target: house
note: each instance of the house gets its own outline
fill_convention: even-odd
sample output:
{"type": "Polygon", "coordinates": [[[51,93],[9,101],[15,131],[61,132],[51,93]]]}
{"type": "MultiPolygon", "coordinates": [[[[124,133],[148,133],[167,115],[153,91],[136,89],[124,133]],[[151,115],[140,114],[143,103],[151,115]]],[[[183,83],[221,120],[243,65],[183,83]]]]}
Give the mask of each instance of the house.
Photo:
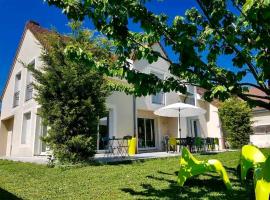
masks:
{"type": "MultiPolygon", "coordinates": [[[[251,119],[253,123],[252,126],[253,126],[254,134],[250,136],[250,142],[255,145],[259,147],[270,147],[270,111],[266,109],[259,107],[254,107],[252,111],[252,119],[251,119]]],[[[265,94],[260,90],[256,88],[250,88],[249,93],[255,95],[260,96],[264,96],[265,94]]]]}
{"type": "MultiPolygon", "coordinates": [[[[44,45],[38,38],[44,34],[49,34],[50,31],[41,27],[38,23],[30,21],[26,25],[16,54],[10,70],[9,76],[1,97],[2,105],[0,123],[0,155],[18,157],[22,156],[27,157],[37,156],[46,154],[46,146],[41,142],[40,137],[47,134],[47,128],[42,126],[41,120],[37,113],[39,107],[38,103],[33,99],[35,92],[32,85],[33,81],[32,75],[21,63],[33,64],[37,70],[42,64],[40,57],[44,45]]],[[[173,137],[177,137],[177,118],[160,117],[153,114],[155,110],[164,106],[184,100],[184,95],[175,92],[165,93],[160,93],[139,98],[119,92],[113,92],[107,100],[108,115],[101,118],[100,123],[99,135],[97,143],[97,150],[101,151],[105,147],[102,138],[107,137],[114,137],[119,138],[128,135],[137,135],[138,149],[143,150],[151,151],[163,149],[164,136],[168,135],[173,137]]],[[[190,94],[187,99],[188,103],[204,108],[207,112],[204,116],[188,118],[181,118],[181,128],[183,137],[190,136],[213,137],[219,138],[221,145],[223,137],[216,106],[203,100],[196,87],[189,86],[188,90],[190,94]]],[[[160,58],[157,62],[150,64],[145,60],[133,60],[133,66],[138,70],[145,73],[152,73],[161,78],[164,78],[170,75],[168,71],[169,65],[167,62],[160,58]]],[[[166,57],[165,51],[158,42],[151,47],[166,57]]]]}

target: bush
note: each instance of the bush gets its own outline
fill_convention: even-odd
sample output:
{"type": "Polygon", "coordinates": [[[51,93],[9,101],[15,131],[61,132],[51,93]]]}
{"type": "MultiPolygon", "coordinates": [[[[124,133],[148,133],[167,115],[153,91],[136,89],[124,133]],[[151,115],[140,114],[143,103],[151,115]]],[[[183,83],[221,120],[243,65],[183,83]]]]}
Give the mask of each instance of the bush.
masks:
{"type": "Polygon", "coordinates": [[[230,144],[232,148],[240,148],[244,145],[249,143],[249,137],[253,132],[251,125],[252,124],[250,119],[251,117],[251,109],[247,104],[247,103],[235,97],[229,99],[222,103],[220,107],[218,112],[222,122],[222,125],[225,138],[230,144]]]}

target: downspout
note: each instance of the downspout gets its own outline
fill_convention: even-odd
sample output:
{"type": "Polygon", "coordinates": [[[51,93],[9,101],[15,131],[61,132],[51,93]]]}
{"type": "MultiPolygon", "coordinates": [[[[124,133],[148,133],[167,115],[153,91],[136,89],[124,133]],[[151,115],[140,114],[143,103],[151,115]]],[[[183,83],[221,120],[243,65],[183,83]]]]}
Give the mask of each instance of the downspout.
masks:
{"type": "Polygon", "coordinates": [[[133,94],[133,129],[134,133],[133,133],[136,139],[136,153],[139,153],[138,148],[138,138],[137,123],[137,113],[136,102],[136,98],[133,94]]]}

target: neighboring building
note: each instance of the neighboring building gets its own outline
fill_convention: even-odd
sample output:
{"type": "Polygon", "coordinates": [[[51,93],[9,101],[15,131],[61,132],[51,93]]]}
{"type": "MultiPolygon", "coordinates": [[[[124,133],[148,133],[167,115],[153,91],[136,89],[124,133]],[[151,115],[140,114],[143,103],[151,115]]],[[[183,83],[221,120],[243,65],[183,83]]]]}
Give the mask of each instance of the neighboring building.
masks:
{"type": "MultiPolygon", "coordinates": [[[[42,46],[46,46],[38,39],[44,34],[50,34],[51,32],[41,27],[36,22],[28,22],[25,27],[16,55],[13,62],[7,82],[1,97],[2,103],[0,127],[0,155],[5,156],[29,156],[46,155],[46,146],[41,142],[40,137],[47,134],[47,128],[42,126],[41,120],[37,113],[39,106],[33,98],[35,92],[32,85],[34,81],[30,72],[20,63],[32,64],[37,68],[41,67],[43,62],[39,59],[42,52],[42,46]]],[[[176,102],[183,101],[185,96],[174,92],[166,93],[161,93],[135,99],[133,96],[127,95],[121,92],[115,92],[107,98],[108,115],[100,119],[100,134],[98,143],[98,151],[104,148],[102,137],[115,137],[119,138],[128,135],[137,135],[137,138],[139,150],[162,150],[163,144],[164,136],[168,135],[173,137],[177,137],[177,118],[160,117],[153,114],[154,110],[176,102]]],[[[195,87],[190,86],[188,89],[190,94],[186,102],[203,108],[207,111],[204,116],[188,118],[181,118],[181,128],[183,137],[190,136],[213,137],[219,138],[222,144],[222,132],[216,106],[203,100],[195,87]]],[[[169,64],[161,58],[157,62],[150,64],[145,60],[134,60],[132,61],[135,68],[145,73],[153,73],[159,77],[164,78],[171,75],[168,73],[169,64]]],[[[160,52],[163,56],[167,56],[161,45],[157,43],[152,46],[155,50],[160,52]]]]}
{"type": "MultiPolygon", "coordinates": [[[[252,118],[254,134],[250,136],[250,139],[251,143],[259,147],[270,147],[270,111],[260,107],[255,107],[253,110],[252,114],[252,118]]],[[[250,93],[254,95],[260,96],[264,96],[265,95],[263,92],[256,88],[251,88],[249,92],[250,93]]]]}

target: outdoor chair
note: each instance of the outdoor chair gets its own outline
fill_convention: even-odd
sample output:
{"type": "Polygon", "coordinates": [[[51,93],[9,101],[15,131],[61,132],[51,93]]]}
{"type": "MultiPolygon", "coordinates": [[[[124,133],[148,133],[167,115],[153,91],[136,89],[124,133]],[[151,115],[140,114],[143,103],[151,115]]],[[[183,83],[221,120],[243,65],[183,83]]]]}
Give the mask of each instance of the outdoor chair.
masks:
{"type": "Polygon", "coordinates": [[[240,161],[239,166],[240,164],[240,169],[241,179],[242,181],[246,179],[247,174],[250,169],[254,169],[259,165],[264,162],[265,162],[266,159],[262,152],[256,147],[251,145],[244,145],[242,148],[240,156],[240,161]]]}
{"type": "Polygon", "coordinates": [[[180,146],[187,146],[187,139],[185,138],[180,138],[179,142],[180,140],[180,146]]]}
{"type": "Polygon", "coordinates": [[[207,139],[206,138],[202,138],[203,151],[206,152],[208,150],[207,145],[207,139]]]}
{"type": "Polygon", "coordinates": [[[217,172],[221,177],[222,178],[225,185],[228,190],[232,189],[232,187],[229,178],[225,169],[220,161],[214,159],[206,161],[200,161],[195,158],[194,157],[185,146],[182,150],[182,156],[180,160],[180,169],[178,175],[178,182],[180,186],[183,186],[186,180],[191,177],[194,176],[205,173],[206,172],[217,172]]]}
{"type": "Polygon", "coordinates": [[[187,142],[187,146],[189,147],[190,152],[194,152],[195,148],[195,139],[191,137],[188,137],[186,138],[187,142]]]}
{"type": "MultiPolygon", "coordinates": [[[[218,138],[214,138],[214,143],[215,147],[217,146],[217,150],[219,150],[219,139],[218,138]]],[[[215,149],[216,149],[216,148],[215,148],[215,149]]]]}
{"type": "Polygon", "coordinates": [[[203,143],[202,138],[198,137],[196,137],[195,140],[195,144],[196,152],[198,152],[202,151],[203,147],[203,143]]]}
{"type": "Polygon", "coordinates": [[[207,137],[206,139],[207,147],[208,152],[209,150],[213,151],[214,149],[215,144],[214,143],[214,138],[207,137]]]}
{"type": "Polygon", "coordinates": [[[176,138],[169,138],[169,150],[173,150],[175,153],[177,149],[177,142],[176,138]]]}
{"type": "Polygon", "coordinates": [[[255,168],[254,175],[254,180],[255,192],[256,200],[269,200],[270,192],[270,156],[269,156],[266,161],[259,166],[255,168]]]}

